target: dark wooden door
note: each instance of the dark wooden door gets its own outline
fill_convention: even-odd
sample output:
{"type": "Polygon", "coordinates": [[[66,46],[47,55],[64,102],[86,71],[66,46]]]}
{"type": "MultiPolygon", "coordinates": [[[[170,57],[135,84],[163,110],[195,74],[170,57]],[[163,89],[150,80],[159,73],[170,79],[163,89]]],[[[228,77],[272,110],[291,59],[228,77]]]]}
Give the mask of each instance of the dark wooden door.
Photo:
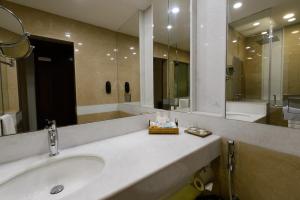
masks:
{"type": "Polygon", "coordinates": [[[72,125],[77,123],[76,106],[75,80],[74,57],[74,50],[73,43],[59,41],[36,37],[32,37],[30,41],[33,46],[35,46],[34,53],[35,72],[36,84],[37,123],[39,129],[43,129],[45,126],[45,119],[56,120],[58,126],[63,126],[72,125]]]}

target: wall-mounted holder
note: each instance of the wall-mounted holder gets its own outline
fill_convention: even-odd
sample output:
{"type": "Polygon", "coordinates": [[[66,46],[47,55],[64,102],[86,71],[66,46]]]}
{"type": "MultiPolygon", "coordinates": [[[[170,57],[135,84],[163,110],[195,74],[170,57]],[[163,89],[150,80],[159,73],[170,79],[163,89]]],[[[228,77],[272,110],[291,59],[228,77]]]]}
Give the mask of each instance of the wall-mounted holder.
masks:
{"type": "Polygon", "coordinates": [[[106,94],[111,94],[111,85],[110,81],[107,81],[105,86],[106,94]]]}
{"type": "Polygon", "coordinates": [[[125,82],[125,93],[129,94],[128,93],[130,92],[130,86],[129,82],[125,82]]]}

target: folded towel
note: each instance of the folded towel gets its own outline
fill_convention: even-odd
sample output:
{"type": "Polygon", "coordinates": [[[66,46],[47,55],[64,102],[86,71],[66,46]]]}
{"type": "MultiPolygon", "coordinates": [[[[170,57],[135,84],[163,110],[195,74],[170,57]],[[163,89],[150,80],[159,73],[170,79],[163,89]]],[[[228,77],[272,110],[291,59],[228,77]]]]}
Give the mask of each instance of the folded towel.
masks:
{"type": "Polygon", "coordinates": [[[286,106],[284,108],[283,106],[284,119],[287,120],[293,120],[300,121],[300,109],[295,108],[286,106]]]}
{"type": "Polygon", "coordinates": [[[3,136],[2,129],[3,131],[2,125],[3,127],[1,120],[0,121],[0,137],[3,136]]]}
{"type": "Polygon", "coordinates": [[[2,135],[5,136],[9,135],[16,134],[16,130],[13,118],[11,115],[7,114],[6,114],[0,117],[1,121],[2,119],[2,123],[3,129],[2,127],[3,132],[2,135]]]}

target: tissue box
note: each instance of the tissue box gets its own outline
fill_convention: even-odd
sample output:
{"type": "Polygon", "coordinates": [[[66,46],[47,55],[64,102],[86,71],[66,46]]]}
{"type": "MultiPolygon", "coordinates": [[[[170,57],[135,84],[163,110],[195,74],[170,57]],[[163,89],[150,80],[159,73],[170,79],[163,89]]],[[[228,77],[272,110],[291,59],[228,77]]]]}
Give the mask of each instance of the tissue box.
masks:
{"type": "Polygon", "coordinates": [[[165,128],[153,127],[149,127],[149,134],[179,134],[179,128],[165,128]]]}

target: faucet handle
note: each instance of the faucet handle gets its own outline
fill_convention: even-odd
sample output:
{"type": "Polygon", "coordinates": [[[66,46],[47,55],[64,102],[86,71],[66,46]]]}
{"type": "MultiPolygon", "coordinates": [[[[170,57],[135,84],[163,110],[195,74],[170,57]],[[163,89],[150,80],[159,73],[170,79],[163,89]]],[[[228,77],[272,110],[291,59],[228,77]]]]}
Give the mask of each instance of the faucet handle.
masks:
{"type": "Polygon", "coordinates": [[[56,121],[54,120],[45,119],[45,125],[46,123],[45,128],[46,129],[48,129],[52,127],[52,126],[56,126],[56,121]]]}

